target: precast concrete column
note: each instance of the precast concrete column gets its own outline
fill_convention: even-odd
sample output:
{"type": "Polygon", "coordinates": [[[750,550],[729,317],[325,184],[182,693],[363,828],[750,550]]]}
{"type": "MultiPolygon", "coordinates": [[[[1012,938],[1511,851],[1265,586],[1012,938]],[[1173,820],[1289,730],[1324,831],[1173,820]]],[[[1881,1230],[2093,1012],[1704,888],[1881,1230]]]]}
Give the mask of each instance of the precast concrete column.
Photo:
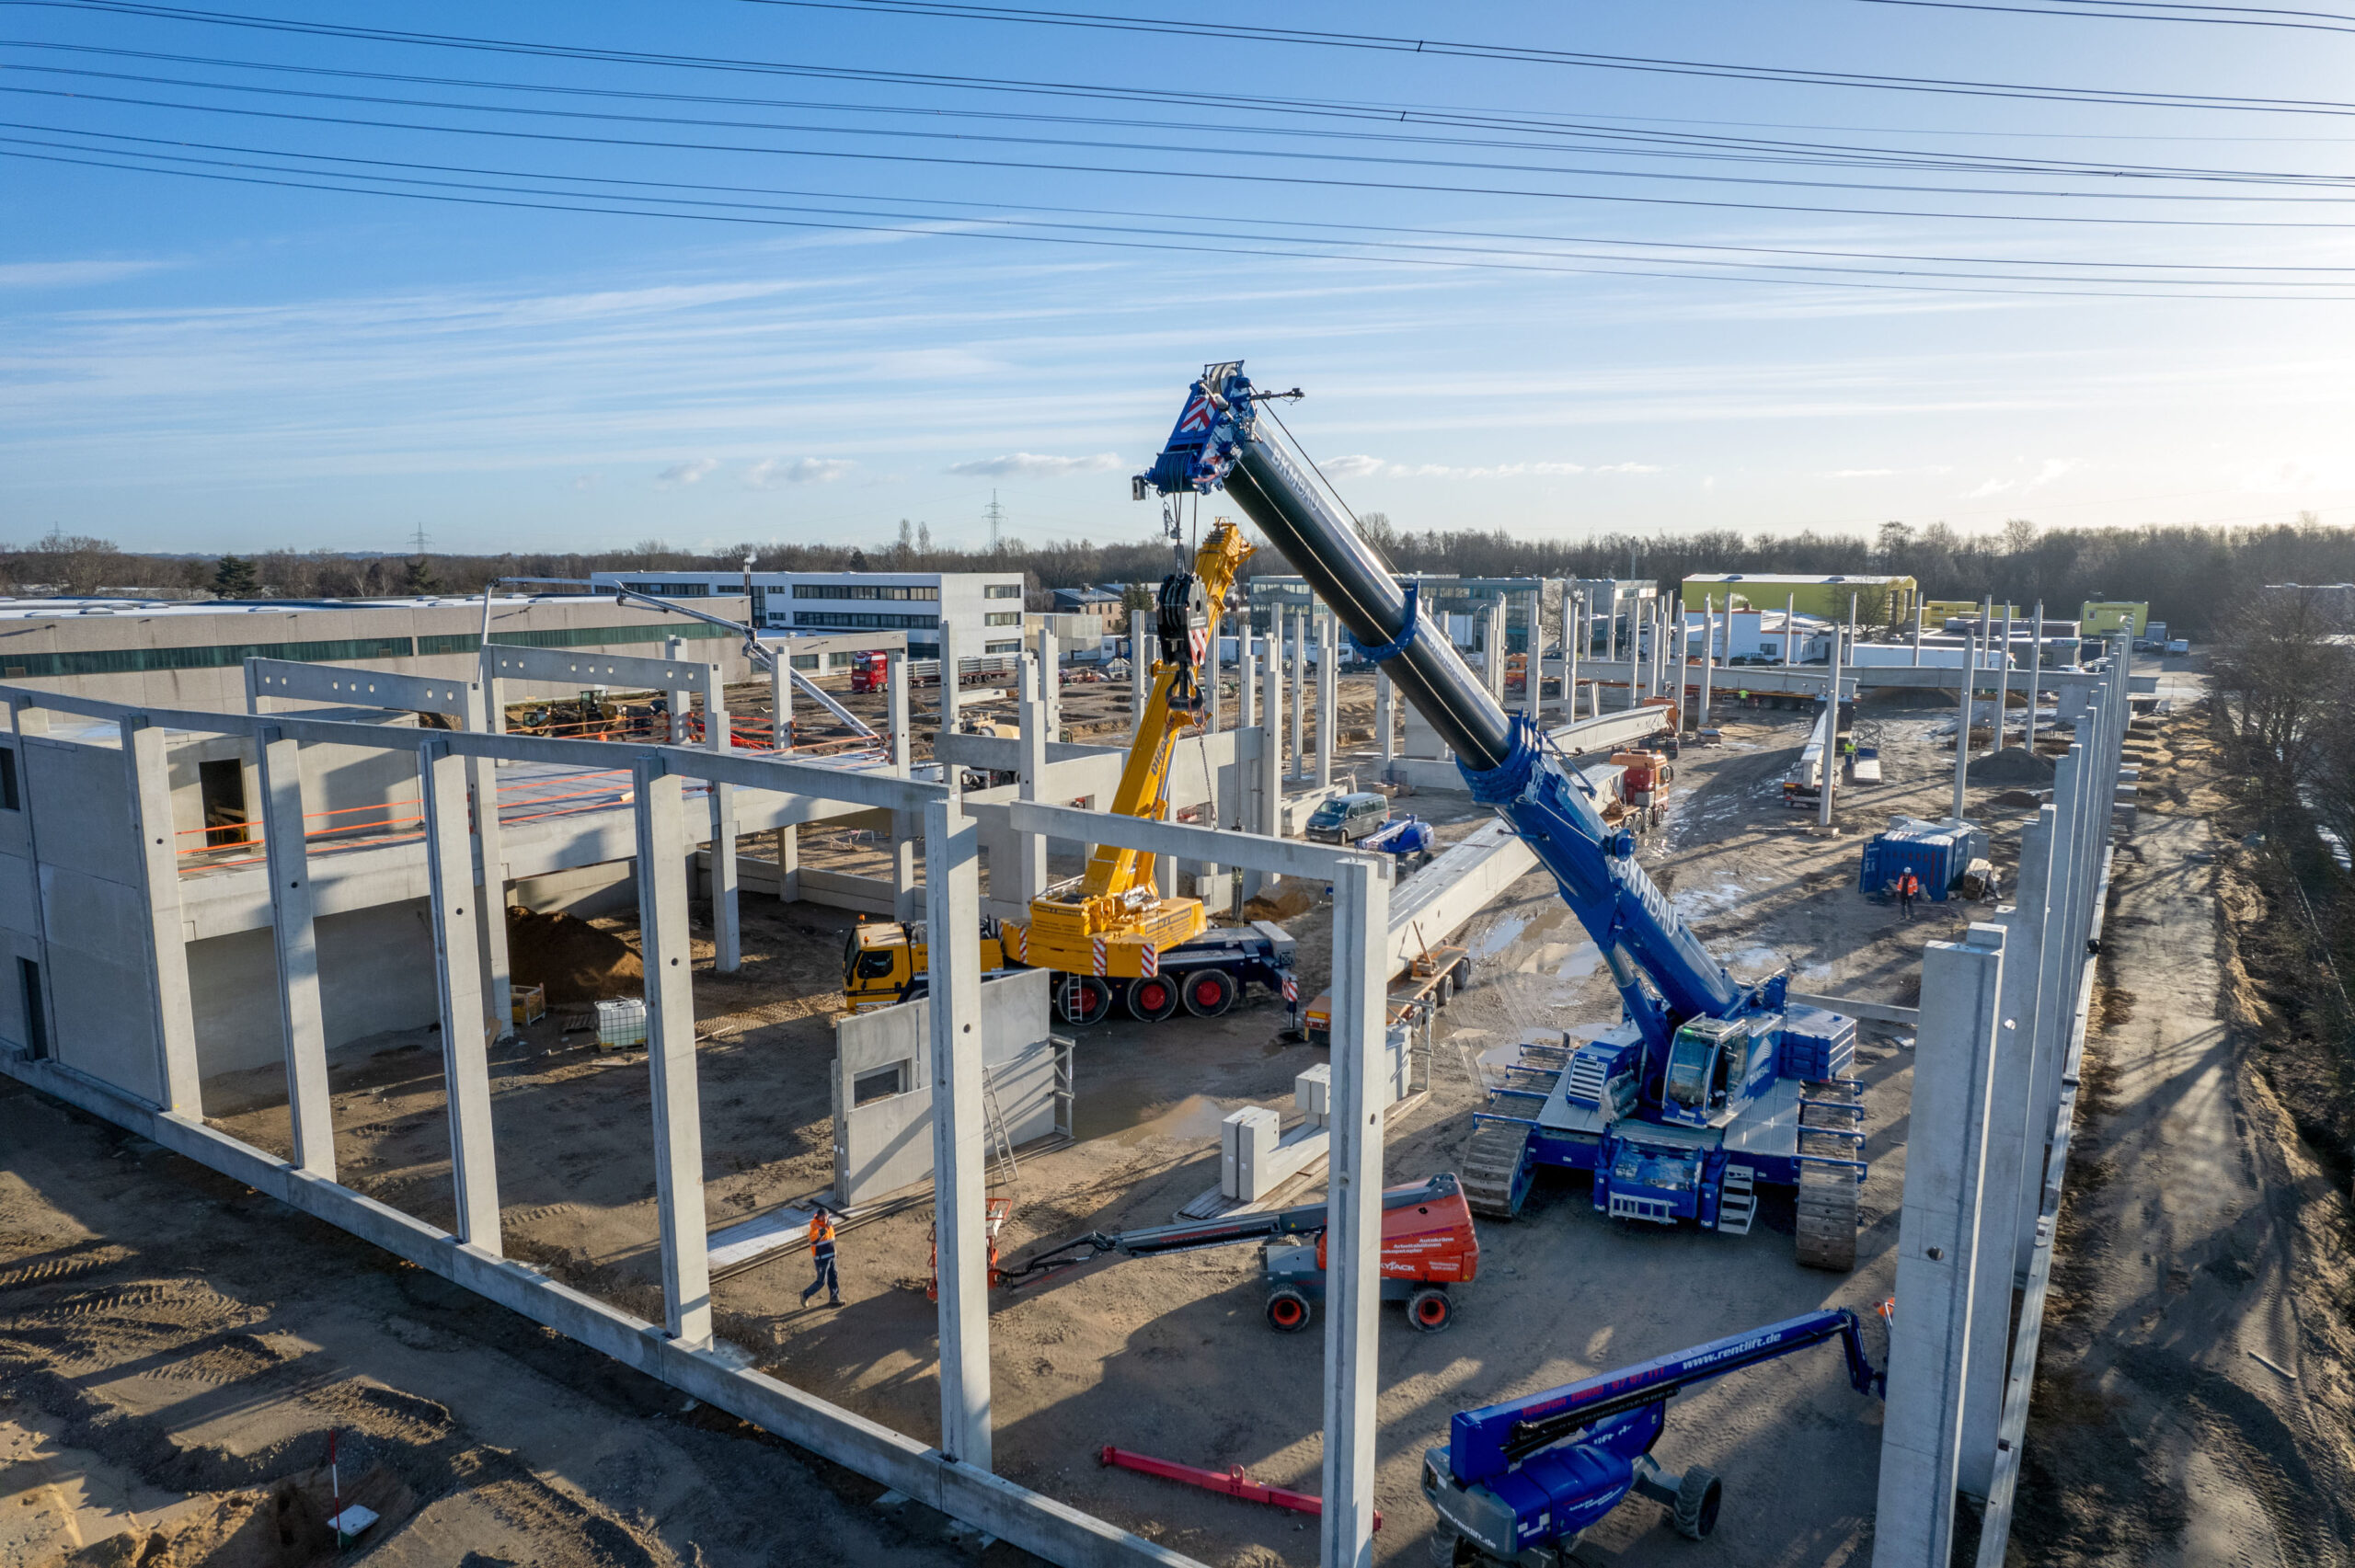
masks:
{"type": "Polygon", "coordinates": [[[293,1165],[307,1173],[333,1181],[336,1169],[313,897],[307,856],[299,743],[265,730],[257,736],[280,1016],[286,1072],[293,1165]]]}
{"type": "Polygon", "coordinates": [[[1315,687],[1317,706],[1315,783],[1319,790],[1330,787],[1338,725],[1338,621],[1329,615],[1319,624],[1315,687]]]}
{"type": "Polygon", "coordinates": [[[775,830],[774,853],[778,870],[778,897],[781,902],[795,902],[799,898],[798,825],[787,825],[775,830]]]}
{"type": "Polygon", "coordinates": [[[2097,824],[2086,812],[2089,747],[2081,739],[2056,761],[2053,799],[2057,824],[2049,875],[2048,920],[2055,930],[2051,996],[2056,1014],[2037,1063],[2032,1118],[2040,1138],[2049,1139],[2053,1129],[2075,995],[2090,926],[2093,885],[2103,824],[2097,824]],[[2096,853],[2090,862],[2085,853],[2091,840],[2096,853]]]}
{"type": "MultiPolygon", "coordinates": [[[[503,832],[498,804],[497,758],[469,755],[466,773],[474,804],[473,825],[479,880],[477,887],[483,912],[483,947],[488,999],[501,1040],[513,1037],[511,967],[510,959],[503,832]]],[[[493,733],[495,709],[485,688],[474,685],[467,690],[461,722],[464,728],[478,733],[493,733]]],[[[718,689],[718,668],[713,666],[714,690],[718,689]]]]}
{"type": "Polygon", "coordinates": [[[1307,705],[1306,635],[1314,615],[1312,611],[1288,612],[1286,617],[1291,643],[1292,689],[1292,698],[1290,715],[1290,738],[1291,758],[1288,777],[1304,778],[1308,771],[1304,744],[1304,715],[1307,705]]]}
{"type": "Polygon", "coordinates": [[[2042,601],[2038,601],[2034,609],[2031,654],[2028,698],[2025,749],[2033,756],[2036,743],[2039,698],[2040,684],[2042,645],[2044,638],[2044,616],[2042,601]]]}
{"type": "Polygon", "coordinates": [[[660,759],[642,758],[634,765],[634,816],[660,1242],[666,1332],[692,1348],[708,1346],[712,1333],[707,1245],[684,862],[689,847],[681,780],[663,772],[660,759]]]}
{"type": "Polygon", "coordinates": [[[1715,653],[1715,617],[1714,596],[1705,596],[1702,658],[1695,730],[1708,727],[1712,696],[1715,653]]]}
{"type": "MultiPolygon", "coordinates": [[[[2033,1260],[2041,1202],[2046,1147],[2052,1129],[2041,1102],[2041,1087],[2049,1078],[2057,1082],[2056,1059],[2066,1050],[2074,995],[2065,988],[2070,947],[2067,869],[2072,822],[2062,805],[2049,803],[2039,808],[2037,824],[2024,832],[2016,898],[2024,917],[2020,930],[2006,946],[2016,955],[2033,922],[2034,1005],[2026,1021],[2030,1031],[2027,1074],[2020,1095],[2019,1118],[2023,1142],[2019,1187],[2011,1223],[2012,1260],[2015,1284],[2024,1284],[2033,1260]]],[[[2056,777],[2055,801],[2062,798],[2056,777]]]]}
{"type": "Polygon", "coordinates": [[[1152,612],[1133,609],[1130,614],[1130,692],[1132,741],[1140,730],[1148,701],[1153,656],[1151,649],[1155,641],[1152,612]]]}
{"type": "Polygon", "coordinates": [[[1924,606],[1918,600],[1914,607],[1912,665],[1918,668],[1921,664],[1924,614],[1924,606]]]}
{"type": "MultiPolygon", "coordinates": [[[[919,919],[923,900],[915,879],[923,822],[916,813],[903,810],[892,812],[891,876],[895,920],[910,921],[919,919]]],[[[890,769],[896,776],[907,777],[912,764],[909,664],[904,649],[887,652],[887,719],[890,749],[890,769]]]]}
{"type": "Polygon", "coordinates": [[[470,852],[465,760],[442,742],[428,741],[418,748],[452,1162],[458,1241],[494,1256],[501,1253],[500,1213],[488,1078],[485,1018],[478,953],[478,909],[470,852]]]}
{"type": "Polygon", "coordinates": [[[1526,621],[1525,651],[1525,678],[1522,711],[1534,724],[1542,724],[1543,663],[1543,589],[1528,594],[1529,607],[1526,621]]]}
{"type": "Polygon", "coordinates": [[[958,730],[961,692],[961,677],[952,624],[945,616],[940,624],[937,661],[939,671],[936,753],[939,751],[940,743],[937,738],[955,734],[958,730]]]}
{"type": "Polygon", "coordinates": [[[1605,651],[1606,662],[1616,662],[1618,656],[1618,624],[1620,594],[1615,581],[1612,587],[1610,602],[1606,613],[1606,647],[1605,651]]]}
{"type": "Polygon", "coordinates": [[[1487,654],[1486,684],[1492,698],[1502,707],[1506,688],[1506,604],[1500,596],[1489,602],[1486,624],[1487,654]]]}
{"type": "Polygon", "coordinates": [[[1841,673],[1844,640],[1836,625],[1832,632],[1826,693],[1825,745],[1820,781],[1818,818],[1819,827],[1830,827],[1833,799],[1839,785],[1841,772],[1838,710],[1841,698],[1841,673]]]}
{"type": "Polygon", "coordinates": [[[1249,729],[1258,724],[1258,657],[1257,644],[1246,624],[1237,640],[1238,647],[1237,670],[1238,673],[1237,729],[1249,729]]]}
{"type": "Polygon", "coordinates": [[[715,944],[715,968],[718,973],[733,974],[741,971],[741,950],[738,846],[738,820],[734,784],[713,780],[708,786],[711,899],[715,944]]]}
{"type": "Polygon", "coordinates": [[[985,1471],[992,1467],[992,1387],[989,1352],[986,1139],[982,1024],[978,827],[955,795],[924,807],[930,971],[929,1013],[942,1450],[950,1459],[985,1471]]]}
{"type": "Polygon", "coordinates": [[[1578,718],[1578,670],[1583,639],[1587,634],[1584,615],[1583,596],[1581,592],[1571,596],[1566,610],[1564,694],[1566,723],[1575,723],[1578,718]]]}
{"type": "MultiPolygon", "coordinates": [[[[138,715],[125,715],[120,724],[126,787],[140,850],[138,890],[143,903],[142,936],[153,981],[150,1013],[157,1057],[157,1079],[163,1111],[193,1118],[201,1118],[201,1093],[181,901],[179,867],[163,731],[138,715]]],[[[18,733],[46,733],[46,715],[22,707],[16,709],[18,733]]]]}
{"type": "MultiPolygon", "coordinates": [[[[1018,739],[1017,797],[1028,801],[1041,800],[1047,741],[1045,704],[1039,692],[1036,656],[1027,653],[1020,658],[1017,702],[1018,739]]],[[[1047,887],[1047,840],[1033,831],[1016,831],[1015,898],[1026,910],[1047,887]]]]}
{"type": "Polygon", "coordinates": [[[1994,750],[2000,751],[2004,749],[2009,728],[2008,713],[2014,627],[2013,607],[2006,602],[2000,657],[1997,662],[1999,699],[1994,731],[1994,750]]]}
{"type": "MultiPolygon", "coordinates": [[[[1993,1059],[1999,1028],[2005,932],[2002,926],[1974,922],[1965,942],[1926,944],[1895,1288],[1901,1308],[1892,1323],[1873,1557],[1874,1568],[1946,1568],[1950,1560],[1960,1467],[1963,1391],[1969,1375],[1976,1268],[1993,1059]]],[[[2005,1299],[1984,1309],[2003,1316],[2009,1304],[2005,1299]]]]}
{"type": "Polygon", "coordinates": [[[1352,858],[1334,876],[1332,1070],[1327,1246],[1327,1279],[1325,1334],[1325,1397],[1320,1560],[1325,1568],[1371,1568],[1373,1519],[1384,1146],[1383,1115],[1388,1102],[1386,980],[1390,883],[1388,866],[1352,858]]]}
{"type": "Polygon", "coordinates": [[[1786,609],[1783,642],[1784,658],[1782,662],[1786,669],[1795,665],[1797,661],[1794,649],[1796,616],[1796,592],[1786,595],[1786,609]]]}
{"type": "Polygon", "coordinates": [[[2037,1047],[2044,996],[2041,990],[2053,807],[2046,806],[2024,835],[2013,903],[1998,910],[1997,921],[2005,931],[1998,1018],[1990,1066],[1990,1093],[1978,1232],[1973,1247],[1973,1302],[1963,1397],[1959,1486],[1968,1495],[1984,1500],[1992,1487],[2006,1376],[2013,1288],[2026,1283],[2016,1243],[2023,1202],[2032,1229],[2041,1206],[2044,1135],[2033,1123],[2037,1047]]]}
{"type": "Polygon", "coordinates": [[[775,664],[770,674],[772,708],[772,744],[776,750],[790,751],[793,748],[793,682],[791,673],[791,656],[788,642],[775,649],[775,664]]]}
{"type": "Polygon", "coordinates": [[[1050,625],[1041,624],[1036,637],[1040,676],[1040,693],[1045,705],[1047,739],[1052,743],[1059,743],[1064,738],[1061,705],[1060,648],[1058,636],[1050,625]]]}
{"type": "Polygon", "coordinates": [[[1387,674],[1385,664],[1376,664],[1375,669],[1375,727],[1379,758],[1384,765],[1384,777],[1388,773],[1387,764],[1398,755],[1396,730],[1396,690],[1387,674]]]}
{"type": "Polygon", "coordinates": [[[1260,800],[1260,831],[1271,837],[1286,837],[1283,806],[1283,772],[1281,738],[1285,720],[1284,684],[1281,645],[1271,646],[1263,675],[1262,700],[1264,738],[1261,753],[1260,800]]]}
{"type": "MultiPolygon", "coordinates": [[[[676,689],[666,692],[667,719],[667,742],[672,745],[687,744],[691,732],[691,714],[692,693],[683,689],[676,689]]],[[[664,638],[663,657],[666,660],[683,662],[685,658],[685,640],[674,635],[664,638]]]]}
{"type": "Polygon", "coordinates": [[[1974,627],[1967,639],[1960,688],[1957,748],[1958,756],[1953,784],[1951,819],[1959,824],[1964,818],[1965,795],[1978,651],[1978,628],[1974,627]]]}

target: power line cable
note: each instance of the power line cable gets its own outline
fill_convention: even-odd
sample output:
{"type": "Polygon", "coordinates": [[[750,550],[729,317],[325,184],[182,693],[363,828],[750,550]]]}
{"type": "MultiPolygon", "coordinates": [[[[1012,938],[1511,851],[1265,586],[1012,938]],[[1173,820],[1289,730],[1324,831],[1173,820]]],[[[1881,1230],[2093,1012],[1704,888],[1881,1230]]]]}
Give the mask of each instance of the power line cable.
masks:
{"type": "MultiPolygon", "coordinates": [[[[599,145],[842,159],[862,162],[1228,181],[1241,184],[1485,196],[1797,213],[2151,227],[2342,229],[2355,224],[2280,219],[2092,216],[2076,213],[1965,212],[1832,206],[1828,204],[1748,202],[1730,200],[1540,189],[1527,187],[1453,185],[1424,181],[1346,179],[1329,177],[1247,172],[1232,168],[1206,171],[1166,166],[1064,163],[1033,159],[948,157],[939,155],[658,140],[414,122],[289,111],[0,85],[0,93],[311,123],[599,145]]],[[[2348,198],[2200,198],[2189,200],[2339,204],[2348,198]]],[[[1924,188],[1923,194],[1968,194],[1924,188]]],[[[2022,193],[2064,199],[2073,193],[2022,193]]]]}
{"type": "Polygon", "coordinates": [[[1989,4],[1982,0],[1863,0],[1866,4],[2083,19],[2103,19],[2276,29],[2355,34],[2355,17],[2332,13],[2272,11],[2232,6],[2120,6],[2120,0],[2096,0],[2104,9],[1989,4]],[[2167,12],[2243,13],[2236,15],[2174,15],[2167,12]],[[2292,17],[2327,18],[2298,21],[2292,17]]]}

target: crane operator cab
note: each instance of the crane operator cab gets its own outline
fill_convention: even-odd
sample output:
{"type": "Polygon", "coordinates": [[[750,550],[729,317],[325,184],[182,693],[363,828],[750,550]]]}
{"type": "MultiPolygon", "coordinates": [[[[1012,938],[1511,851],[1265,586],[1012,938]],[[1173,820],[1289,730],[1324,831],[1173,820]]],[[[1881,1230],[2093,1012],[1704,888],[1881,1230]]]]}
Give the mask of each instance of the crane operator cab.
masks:
{"type": "Polygon", "coordinates": [[[1663,1120],[1692,1126],[1707,1126],[1729,1120],[1747,1099],[1743,1092],[1754,1059],[1752,1019],[1702,1018],[1688,1019],[1673,1036],[1662,1083],[1661,1110],[1663,1120]]]}
{"type": "MultiPolygon", "coordinates": [[[[846,937],[843,965],[844,1006],[856,1013],[928,995],[928,949],[925,922],[861,921],[846,937]]],[[[981,944],[982,979],[994,979],[1007,968],[995,922],[985,921],[981,944]]]]}

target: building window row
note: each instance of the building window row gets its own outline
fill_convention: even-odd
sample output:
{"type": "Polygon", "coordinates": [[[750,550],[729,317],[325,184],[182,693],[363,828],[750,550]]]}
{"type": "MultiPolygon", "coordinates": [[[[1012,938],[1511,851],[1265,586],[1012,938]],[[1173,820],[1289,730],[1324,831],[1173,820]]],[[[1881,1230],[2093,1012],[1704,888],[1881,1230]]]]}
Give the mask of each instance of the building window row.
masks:
{"type": "Polygon", "coordinates": [[[1021,584],[992,583],[984,586],[984,597],[988,599],[1013,599],[1021,597],[1024,589],[1021,584]]]}
{"type": "Polygon", "coordinates": [[[819,583],[793,585],[793,597],[798,600],[864,600],[937,601],[941,596],[937,586],[918,586],[819,583]]]}
{"type": "Polygon", "coordinates": [[[798,627],[856,630],[876,629],[936,630],[940,623],[937,616],[866,612],[803,611],[797,612],[796,623],[798,627]]]}
{"type": "Polygon", "coordinates": [[[983,651],[987,654],[1018,654],[1021,650],[1021,643],[1017,640],[992,641],[985,644],[983,651]]]}
{"type": "Polygon", "coordinates": [[[994,612],[984,614],[984,624],[992,626],[1000,626],[1019,625],[1021,622],[1021,613],[1017,612],[994,612]]]}
{"type": "Polygon", "coordinates": [[[655,597],[673,597],[680,598],[708,597],[711,591],[709,583],[701,582],[625,582],[620,585],[629,591],[655,597]]]}

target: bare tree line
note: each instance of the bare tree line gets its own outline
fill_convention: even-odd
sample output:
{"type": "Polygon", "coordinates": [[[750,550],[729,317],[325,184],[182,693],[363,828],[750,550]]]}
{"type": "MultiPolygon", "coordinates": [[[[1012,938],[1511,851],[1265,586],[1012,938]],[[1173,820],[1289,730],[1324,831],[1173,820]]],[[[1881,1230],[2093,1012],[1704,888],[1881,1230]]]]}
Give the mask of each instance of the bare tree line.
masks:
{"type": "MultiPolygon", "coordinates": [[[[2355,581],[2355,530],[2323,526],[2310,512],[2284,524],[2251,527],[2042,528],[2020,519],[1990,534],[1964,534],[1944,524],[1884,523],[1876,533],[1614,532],[1575,540],[1518,536],[1503,529],[1414,532],[1373,511],[1359,519],[1363,531],[1398,570],[1482,577],[1638,577],[1671,589],[1690,573],[1906,574],[1931,598],[1977,599],[1983,596],[2069,616],[2088,598],[2145,601],[2175,629],[2197,635],[2216,632],[2267,583],[2355,581]]],[[[902,520],[893,540],[870,545],[749,542],[711,553],[675,549],[656,539],[607,552],[401,555],[280,550],[240,555],[160,556],[124,552],[106,539],[54,533],[26,545],[0,546],[0,591],[86,594],[117,590],[176,598],[345,599],[429,593],[474,594],[496,578],[586,578],[592,570],[736,570],[749,555],[757,570],[1023,570],[1031,589],[1159,580],[1178,556],[1168,541],[1031,544],[1012,537],[980,550],[936,545],[926,526],[902,520]]],[[[1291,569],[1274,551],[1263,549],[1247,570],[1279,575],[1291,569]]]]}

